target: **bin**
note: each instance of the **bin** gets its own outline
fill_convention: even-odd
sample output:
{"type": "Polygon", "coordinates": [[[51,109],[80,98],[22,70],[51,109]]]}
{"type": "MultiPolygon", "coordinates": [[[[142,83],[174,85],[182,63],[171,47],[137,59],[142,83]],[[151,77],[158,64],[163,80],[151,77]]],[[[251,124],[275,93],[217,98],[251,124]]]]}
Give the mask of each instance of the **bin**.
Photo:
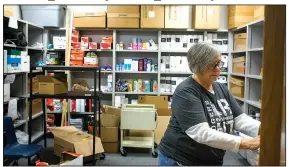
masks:
{"type": "Polygon", "coordinates": [[[66,6],[58,5],[48,5],[44,6],[38,5],[21,5],[23,20],[27,21],[40,26],[47,27],[55,27],[57,28],[64,27],[65,17],[66,6]]]}

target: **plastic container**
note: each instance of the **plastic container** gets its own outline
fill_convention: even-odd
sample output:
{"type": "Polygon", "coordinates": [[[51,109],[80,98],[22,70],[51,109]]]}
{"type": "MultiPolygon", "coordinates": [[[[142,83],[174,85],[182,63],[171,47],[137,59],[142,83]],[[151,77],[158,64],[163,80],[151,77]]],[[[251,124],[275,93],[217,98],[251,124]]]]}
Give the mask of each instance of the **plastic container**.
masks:
{"type": "Polygon", "coordinates": [[[25,20],[34,24],[45,27],[58,27],[56,28],[64,27],[65,17],[66,6],[60,5],[48,5],[44,6],[38,5],[21,5],[23,20],[25,20]]]}

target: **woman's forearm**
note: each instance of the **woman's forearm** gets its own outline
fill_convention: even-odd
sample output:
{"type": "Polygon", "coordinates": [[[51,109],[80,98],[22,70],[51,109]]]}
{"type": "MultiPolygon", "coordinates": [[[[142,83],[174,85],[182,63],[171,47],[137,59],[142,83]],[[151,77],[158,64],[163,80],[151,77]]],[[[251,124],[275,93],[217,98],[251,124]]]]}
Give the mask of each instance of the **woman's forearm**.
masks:
{"type": "MultiPolygon", "coordinates": [[[[238,152],[239,151],[242,138],[238,136],[231,135],[226,133],[220,132],[210,128],[208,124],[204,122],[194,126],[186,130],[186,134],[191,138],[197,142],[203,144],[216,148],[230,151],[234,152],[238,152]]],[[[247,143],[242,143],[242,147],[245,147],[245,144],[247,143]]]]}

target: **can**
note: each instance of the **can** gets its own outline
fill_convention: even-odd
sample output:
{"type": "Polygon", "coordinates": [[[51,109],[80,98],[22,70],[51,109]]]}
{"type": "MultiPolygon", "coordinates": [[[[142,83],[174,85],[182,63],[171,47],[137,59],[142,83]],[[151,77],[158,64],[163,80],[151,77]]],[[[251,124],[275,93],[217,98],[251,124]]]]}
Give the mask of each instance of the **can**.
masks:
{"type": "Polygon", "coordinates": [[[149,80],[145,80],[144,83],[144,91],[146,92],[150,92],[150,81],[149,80]]]}
{"type": "Polygon", "coordinates": [[[135,78],[133,81],[133,91],[136,92],[138,91],[138,82],[135,78]]]}
{"type": "Polygon", "coordinates": [[[128,92],[132,92],[133,90],[133,81],[134,80],[130,79],[128,81],[128,92]]]}
{"type": "Polygon", "coordinates": [[[138,87],[138,92],[143,92],[143,80],[142,79],[138,79],[138,85],[137,83],[138,87]]]}

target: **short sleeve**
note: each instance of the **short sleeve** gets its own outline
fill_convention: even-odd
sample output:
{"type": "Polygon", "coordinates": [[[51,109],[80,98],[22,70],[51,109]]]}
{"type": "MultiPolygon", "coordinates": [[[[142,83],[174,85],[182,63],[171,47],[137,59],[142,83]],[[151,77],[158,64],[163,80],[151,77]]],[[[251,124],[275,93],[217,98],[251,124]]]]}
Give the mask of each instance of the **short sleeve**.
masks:
{"type": "Polygon", "coordinates": [[[231,109],[233,113],[234,118],[238,117],[239,115],[243,114],[242,108],[240,106],[236,100],[228,89],[227,87],[222,84],[220,84],[225,91],[226,91],[225,95],[227,100],[229,101],[231,109]]]}
{"type": "Polygon", "coordinates": [[[184,132],[189,128],[193,126],[207,121],[202,103],[200,97],[196,96],[196,93],[192,93],[192,92],[185,89],[175,92],[175,93],[173,98],[171,107],[173,115],[177,118],[176,119],[180,125],[183,132],[184,132]]]}

